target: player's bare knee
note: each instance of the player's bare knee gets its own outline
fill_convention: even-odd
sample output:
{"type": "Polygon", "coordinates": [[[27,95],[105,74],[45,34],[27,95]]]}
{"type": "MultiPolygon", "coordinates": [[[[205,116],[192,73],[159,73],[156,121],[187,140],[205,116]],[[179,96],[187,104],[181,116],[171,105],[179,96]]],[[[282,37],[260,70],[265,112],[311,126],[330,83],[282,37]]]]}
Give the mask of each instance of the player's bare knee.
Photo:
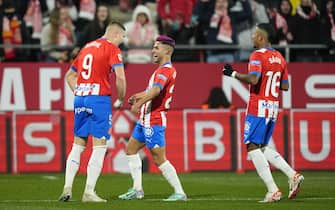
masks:
{"type": "Polygon", "coordinates": [[[152,155],[153,162],[154,162],[156,166],[159,166],[165,162],[167,160],[165,158],[158,155],[152,155]]]}
{"type": "Polygon", "coordinates": [[[125,148],[126,155],[133,155],[137,153],[137,150],[133,147],[127,145],[126,150],[125,148]]]}

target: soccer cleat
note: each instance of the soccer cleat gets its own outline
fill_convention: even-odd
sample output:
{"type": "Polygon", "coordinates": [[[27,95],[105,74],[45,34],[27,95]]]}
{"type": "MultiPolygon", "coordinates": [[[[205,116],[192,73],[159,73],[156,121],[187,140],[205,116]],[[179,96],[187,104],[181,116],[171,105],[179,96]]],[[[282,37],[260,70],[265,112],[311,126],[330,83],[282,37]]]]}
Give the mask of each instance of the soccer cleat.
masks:
{"type": "Polygon", "coordinates": [[[187,200],[187,196],[184,194],[178,193],[174,193],[167,198],[168,199],[163,199],[163,201],[185,201],[187,200]]]}
{"type": "Polygon", "coordinates": [[[134,188],[130,188],[127,192],[118,196],[119,199],[124,200],[142,199],[144,196],[144,191],[142,190],[135,190],[134,188]]]}
{"type": "Polygon", "coordinates": [[[267,192],[267,193],[264,199],[258,202],[261,203],[269,203],[278,201],[282,198],[281,197],[282,194],[280,190],[278,190],[274,192],[267,192]]]}
{"type": "Polygon", "coordinates": [[[304,179],[303,175],[302,175],[298,173],[296,173],[293,177],[293,178],[289,180],[289,190],[288,199],[292,199],[296,197],[297,194],[300,190],[301,185],[304,179]]]}
{"type": "Polygon", "coordinates": [[[65,187],[63,190],[63,192],[59,198],[58,200],[64,202],[66,202],[70,200],[72,196],[72,188],[70,187],[65,187]]]}
{"type": "Polygon", "coordinates": [[[107,202],[107,200],[101,198],[94,192],[92,193],[84,193],[82,198],[82,202],[107,202]]]}

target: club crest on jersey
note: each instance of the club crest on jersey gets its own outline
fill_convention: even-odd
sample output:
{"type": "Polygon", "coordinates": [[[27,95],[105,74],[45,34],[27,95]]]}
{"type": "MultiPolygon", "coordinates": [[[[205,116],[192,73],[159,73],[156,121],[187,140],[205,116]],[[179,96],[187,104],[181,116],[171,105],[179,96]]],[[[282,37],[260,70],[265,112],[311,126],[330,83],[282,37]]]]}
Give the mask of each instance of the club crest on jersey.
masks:
{"type": "Polygon", "coordinates": [[[152,127],[146,127],[144,133],[146,137],[152,137],[154,133],[154,131],[152,127]]]}

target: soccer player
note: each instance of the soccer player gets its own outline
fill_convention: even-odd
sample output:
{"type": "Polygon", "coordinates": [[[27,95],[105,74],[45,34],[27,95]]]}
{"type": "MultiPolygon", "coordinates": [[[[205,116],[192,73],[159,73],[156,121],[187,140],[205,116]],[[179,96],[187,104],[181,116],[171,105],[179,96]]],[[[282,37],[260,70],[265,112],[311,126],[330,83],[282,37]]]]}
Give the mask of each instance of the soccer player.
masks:
{"type": "Polygon", "coordinates": [[[92,138],[93,148],[87,168],[87,179],[84,193],[82,199],[83,202],[106,202],[106,200],[99,197],[94,191],[97,180],[100,175],[107,147],[106,142],[110,137],[109,130],[111,127],[112,110],[111,99],[112,88],[110,82],[110,77],[113,72],[116,78],[117,99],[114,104],[114,107],[119,108],[122,104],[125,95],[126,87],[126,82],[121,53],[118,47],[123,41],[125,37],[125,29],[123,25],[117,22],[111,22],[106,29],[104,36],[94,41],[87,43],[80,52],[72,64],[66,75],[66,79],[70,87],[74,92],[74,141],[71,152],[69,153],[66,164],[65,180],[64,189],[58,201],[67,201],[71,198],[73,181],[80,164],[80,157],[85,148],[89,134],[92,138]]]}
{"type": "Polygon", "coordinates": [[[153,61],[159,65],[150,78],[148,86],[146,90],[135,94],[129,98],[128,102],[132,105],[130,110],[134,113],[140,112],[140,118],[134,129],[131,137],[126,147],[126,151],[128,163],[133,181],[133,187],[123,194],[118,197],[124,200],[141,199],[145,196],[142,186],[142,163],[138,151],[145,146],[149,149],[152,155],[154,163],[158,166],[164,177],[174,189],[174,193],[164,201],[186,200],[187,198],[174,167],[166,158],[165,144],[166,146],[165,133],[166,124],[167,122],[166,113],[170,106],[176,78],[176,71],[171,62],[171,57],[174,50],[175,42],[172,38],[165,36],[159,36],[155,42],[152,51],[153,61]]]}
{"type": "Polygon", "coordinates": [[[289,179],[289,191],[288,198],[291,199],[295,197],[299,191],[302,182],[305,178],[289,166],[282,156],[276,151],[267,146],[273,131],[279,108],[279,95],[281,90],[285,91],[289,90],[288,73],[286,62],[282,55],[277,51],[271,47],[271,42],[274,38],[275,34],[274,30],[270,24],[261,23],[257,26],[252,38],[256,50],[250,55],[248,69],[248,74],[241,74],[234,70],[230,64],[224,64],[223,75],[230,76],[250,85],[250,95],[246,113],[244,133],[244,142],[247,148],[248,154],[254,165],[258,174],[265,184],[268,191],[261,202],[272,202],[280,200],[282,194],[275,183],[272,176],[269,166],[269,162],[284,173],[289,179]]]}

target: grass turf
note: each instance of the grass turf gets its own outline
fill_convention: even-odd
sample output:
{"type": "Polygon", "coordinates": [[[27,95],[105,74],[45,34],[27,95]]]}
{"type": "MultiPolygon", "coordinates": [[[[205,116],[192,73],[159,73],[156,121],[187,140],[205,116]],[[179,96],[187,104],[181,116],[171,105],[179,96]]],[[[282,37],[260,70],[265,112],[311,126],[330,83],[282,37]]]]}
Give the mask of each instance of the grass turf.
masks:
{"type": "Polygon", "coordinates": [[[129,210],[149,209],[162,210],[176,210],[183,209],[202,210],[214,209],[218,210],[231,209],[237,210],[270,209],[275,210],[283,209],[287,210],[291,209],[298,210],[327,209],[332,209],[335,204],[335,172],[303,172],[305,180],[302,186],[302,190],[294,200],[287,200],[288,186],[286,177],[278,171],[273,173],[277,184],[283,193],[283,198],[280,202],[268,204],[261,204],[256,201],[262,199],[266,192],[266,188],[256,174],[256,172],[248,172],[243,174],[239,174],[228,172],[205,173],[201,172],[184,174],[180,174],[181,181],[188,196],[189,200],[185,202],[163,202],[162,199],[167,197],[172,193],[172,189],[160,174],[143,174],[143,185],[146,197],[142,200],[128,201],[122,201],[117,199],[117,195],[125,192],[131,185],[130,175],[126,174],[105,174],[100,177],[96,187],[97,193],[102,197],[108,199],[108,203],[84,203],[80,202],[83,191],[85,182],[85,175],[78,175],[75,180],[73,191],[73,197],[71,201],[66,203],[58,202],[58,197],[61,193],[64,180],[64,174],[24,174],[16,175],[0,174],[0,210],[42,210],[49,209],[53,210],[92,209],[102,210],[106,209],[129,210]]]}

